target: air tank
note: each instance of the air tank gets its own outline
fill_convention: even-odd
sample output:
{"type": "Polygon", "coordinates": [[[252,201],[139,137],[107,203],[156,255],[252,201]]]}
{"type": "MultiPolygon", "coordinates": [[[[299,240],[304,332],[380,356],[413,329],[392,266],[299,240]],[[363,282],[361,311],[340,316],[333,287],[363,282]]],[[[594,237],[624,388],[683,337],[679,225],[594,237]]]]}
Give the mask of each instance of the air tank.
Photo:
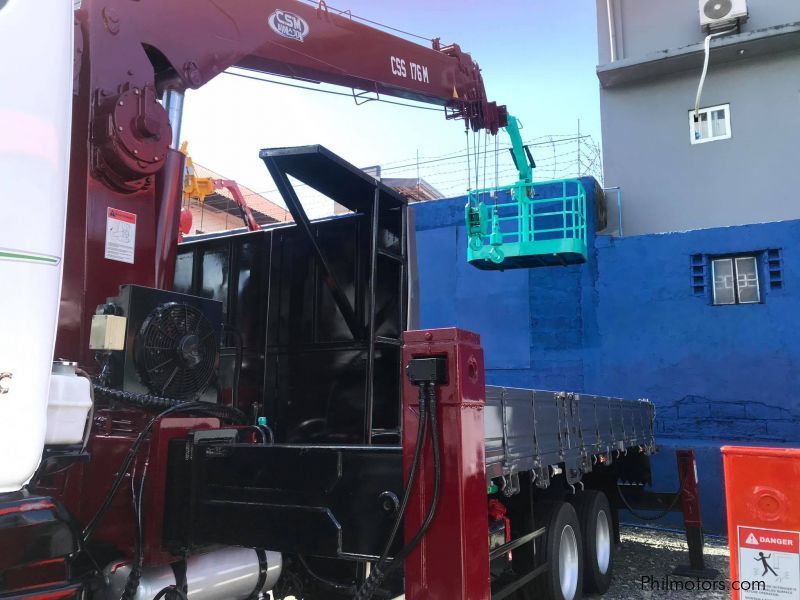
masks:
{"type": "Polygon", "coordinates": [[[46,415],[60,292],[68,181],[72,96],[73,44],[73,0],[50,0],[45,4],[29,0],[0,0],[0,133],[0,314],[0,492],[19,490],[30,478],[41,459],[46,429],[46,415]]]}

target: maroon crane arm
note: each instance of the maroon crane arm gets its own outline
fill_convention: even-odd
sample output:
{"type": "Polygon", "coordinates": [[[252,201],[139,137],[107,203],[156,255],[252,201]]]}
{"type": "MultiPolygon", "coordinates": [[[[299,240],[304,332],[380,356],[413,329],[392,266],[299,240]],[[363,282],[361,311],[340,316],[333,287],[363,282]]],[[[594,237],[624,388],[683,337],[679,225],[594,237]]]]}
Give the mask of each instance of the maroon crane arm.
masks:
{"type": "Polygon", "coordinates": [[[213,184],[215,189],[227,189],[231,194],[242,216],[243,220],[249,231],[258,231],[261,229],[244,197],[238,184],[236,181],[223,179],[214,179],[213,184]]]}
{"type": "Polygon", "coordinates": [[[198,88],[233,65],[275,75],[329,83],[443,106],[447,117],[465,119],[470,129],[495,131],[506,124],[505,108],[488,101],[478,65],[456,45],[425,47],[328,10],[323,1],[318,7],[298,0],[84,0],[76,14],[75,80],[68,212],[62,291],[56,354],[91,368],[95,361],[88,346],[91,318],[96,308],[126,283],[171,288],[173,279],[182,189],[183,155],[169,146],[173,134],[167,113],[158,100],[167,92],[198,88]],[[107,234],[120,210],[136,223],[133,241],[121,254],[111,246],[107,234]]]}
{"type": "Polygon", "coordinates": [[[261,36],[263,42],[249,54],[236,62],[236,66],[272,74],[324,82],[366,91],[446,106],[449,118],[463,118],[473,130],[487,129],[493,133],[506,124],[505,108],[488,101],[479,66],[455,44],[443,47],[435,39],[429,48],[361,23],[347,16],[329,11],[323,0],[317,8],[298,1],[289,6],[284,1],[265,2],[262,9],[270,26],[266,32],[256,20],[256,37],[261,36]]]}
{"type": "Polygon", "coordinates": [[[334,84],[361,90],[447,106],[451,117],[465,119],[473,130],[487,129],[494,133],[505,124],[505,108],[488,101],[479,67],[458,45],[441,46],[436,39],[427,47],[375,28],[328,9],[323,0],[317,7],[298,0],[227,0],[223,2],[216,0],[160,0],[157,11],[149,7],[147,0],[108,3],[126,12],[120,23],[139,18],[142,23],[133,25],[142,32],[141,42],[160,53],[153,62],[158,66],[162,56],[170,65],[156,74],[158,88],[197,88],[230,66],[236,66],[265,73],[334,84]]]}

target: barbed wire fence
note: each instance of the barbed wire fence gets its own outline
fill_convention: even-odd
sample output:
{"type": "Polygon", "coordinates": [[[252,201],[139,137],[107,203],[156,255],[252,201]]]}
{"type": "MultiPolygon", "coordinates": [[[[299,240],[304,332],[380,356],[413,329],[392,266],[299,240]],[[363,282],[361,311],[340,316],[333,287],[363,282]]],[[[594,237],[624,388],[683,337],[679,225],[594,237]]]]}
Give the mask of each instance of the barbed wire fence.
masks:
{"type": "MultiPolygon", "coordinates": [[[[590,135],[565,134],[561,135],[552,134],[526,140],[536,164],[534,171],[534,181],[546,181],[588,176],[595,177],[602,185],[603,177],[601,144],[590,135]]],[[[465,195],[470,185],[475,186],[474,164],[468,167],[467,160],[475,160],[474,154],[468,156],[464,148],[457,151],[436,155],[427,155],[421,152],[415,157],[381,164],[381,177],[386,178],[402,178],[422,180],[439,192],[443,198],[452,198],[465,195]]],[[[478,181],[487,181],[492,186],[497,179],[500,185],[509,184],[517,179],[517,170],[509,153],[510,145],[499,144],[496,151],[493,146],[485,152],[492,158],[481,157],[479,168],[487,171],[478,173],[478,181]],[[496,172],[494,157],[495,151],[498,155],[496,172]]],[[[303,206],[311,218],[320,218],[334,214],[335,208],[331,200],[299,182],[293,182],[303,206]]],[[[264,197],[277,204],[283,206],[277,189],[273,188],[249,194],[264,197]]]]}
{"type": "MultiPolygon", "coordinates": [[[[478,159],[473,151],[468,155],[465,148],[442,154],[428,155],[421,151],[414,157],[382,163],[379,168],[383,179],[405,179],[421,181],[434,188],[444,199],[465,196],[469,188],[479,187],[511,184],[517,179],[518,173],[510,154],[510,144],[493,144],[482,149],[478,159]]],[[[603,183],[602,145],[590,135],[566,134],[551,134],[537,137],[526,141],[536,164],[533,181],[540,182],[590,176],[603,183]]],[[[327,217],[341,212],[331,199],[296,180],[291,180],[309,217],[314,219],[327,217]]],[[[240,228],[241,224],[235,213],[234,205],[229,201],[228,214],[214,222],[202,223],[206,207],[196,207],[199,226],[206,232],[240,228]]],[[[276,188],[243,193],[245,199],[255,211],[266,201],[286,208],[276,188]]]]}

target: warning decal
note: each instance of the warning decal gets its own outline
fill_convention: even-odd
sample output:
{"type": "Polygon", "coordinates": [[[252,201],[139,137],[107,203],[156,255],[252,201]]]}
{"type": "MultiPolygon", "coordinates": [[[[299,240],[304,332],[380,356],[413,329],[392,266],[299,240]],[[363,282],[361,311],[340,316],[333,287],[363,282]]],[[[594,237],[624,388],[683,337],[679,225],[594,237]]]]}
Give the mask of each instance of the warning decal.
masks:
{"type": "Polygon", "coordinates": [[[134,264],[137,215],[109,207],[107,211],[107,220],[105,250],[105,259],[134,264]]]}
{"type": "Polygon", "coordinates": [[[752,527],[738,526],[739,552],[739,581],[763,582],[763,586],[745,591],[743,588],[740,592],[740,600],[797,600],[800,596],[800,532],[776,530],[752,527]]]}

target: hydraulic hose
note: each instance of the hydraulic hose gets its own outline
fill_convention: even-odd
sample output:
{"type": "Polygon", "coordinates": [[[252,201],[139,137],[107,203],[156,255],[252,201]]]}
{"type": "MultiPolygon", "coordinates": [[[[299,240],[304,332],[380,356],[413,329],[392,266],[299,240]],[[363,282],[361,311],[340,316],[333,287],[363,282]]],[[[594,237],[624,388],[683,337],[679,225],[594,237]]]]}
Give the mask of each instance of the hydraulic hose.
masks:
{"type": "Polygon", "coordinates": [[[198,402],[127,391],[111,388],[98,384],[93,385],[95,393],[101,397],[133,405],[146,410],[159,409],[163,410],[174,407],[194,403],[201,407],[203,412],[241,424],[248,422],[246,416],[236,408],[204,402],[198,402]]]}
{"type": "MultiPolygon", "coordinates": [[[[425,382],[420,385],[420,429],[430,420],[434,468],[434,491],[427,515],[419,529],[410,542],[394,557],[389,565],[385,567],[385,563],[388,558],[388,550],[391,545],[392,537],[383,555],[376,564],[369,577],[353,600],[370,600],[377,589],[389,573],[402,564],[419,543],[432,522],[437,510],[440,496],[441,478],[441,461],[436,410],[436,394],[433,382],[425,382]],[[423,407],[426,403],[428,419],[423,420],[423,407]]],[[[406,504],[413,483],[410,478],[404,497],[406,504]]],[[[414,461],[418,460],[422,450],[418,445],[415,449],[414,461]]],[[[399,518],[393,531],[394,535],[403,515],[399,512],[399,518]]],[[[418,431],[418,443],[421,438],[418,431]]],[[[424,446],[424,438],[422,438],[422,446],[424,446]]]]}
{"type": "MultiPolygon", "coordinates": [[[[170,403],[168,407],[150,419],[133,443],[118,471],[107,496],[94,516],[82,531],[82,539],[84,543],[88,540],[105,514],[109,509],[114,498],[137,454],[139,449],[157,421],[164,417],[174,413],[183,412],[198,412],[224,418],[232,419],[237,422],[244,422],[244,417],[240,412],[228,407],[223,407],[203,402],[182,402],[178,400],[115,390],[97,385],[95,390],[109,398],[132,403],[143,408],[142,400],[150,399],[157,404],[163,402],[170,403]]],[[[153,403],[147,403],[148,407],[152,407],[153,403]]]]}
{"type": "MultiPolygon", "coordinates": [[[[165,416],[181,412],[198,412],[239,423],[246,423],[246,416],[237,408],[196,401],[188,401],[115,389],[93,382],[93,391],[98,395],[107,399],[129,404],[145,410],[161,409],[161,411],[150,419],[132,444],[116,475],[111,487],[102,504],[81,533],[81,539],[84,544],[88,541],[109,509],[117,492],[136,457],[141,446],[156,423],[165,416]]],[[[140,582],[143,557],[142,524],[142,500],[148,464],[145,462],[139,485],[138,494],[133,483],[132,496],[136,527],[135,557],[120,600],[132,600],[137,594],[140,582]]],[[[266,437],[263,430],[259,430],[266,441],[266,437]]],[[[164,596],[170,590],[162,590],[164,596]]]]}
{"type": "Polygon", "coordinates": [[[680,500],[689,476],[690,471],[687,469],[683,477],[680,482],[680,486],[673,498],[668,506],[656,515],[646,515],[634,509],[625,497],[618,482],[616,487],[618,495],[625,507],[633,516],[643,521],[656,521],[661,519],[668,515],[677,505],[680,500]]]}
{"type": "Polygon", "coordinates": [[[328,579],[316,573],[310,566],[302,555],[297,555],[297,557],[309,576],[310,576],[323,587],[336,592],[350,594],[356,593],[356,585],[345,584],[328,579]]]}
{"type": "Polygon", "coordinates": [[[369,576],[355,596],[353,600],[369,600],[383,581],[382,569],[388,558],[391,547],[402,523],[416,478],[418,467],[424,446],[425,439],[427,434],[428,420],[427,400],[423,387],[419,387],[419,423],[412,462],[409,472],[409,476],[405,491],[399,507],[398,513],[383,552],[369,576]]]}
{"type": "Polygon", "coordinates": [[[419,424],[412,463],[409,472],[409,476],[406,488],[398,510],[397,516],[383,552],[377,564],[385,563],[387,559],[395,538],[398,532],[407,508],[413,486],[415,482],[424,443],[427,432],[428,422],[428,413],[422,388],[420,388],[419,417],[419,424]]]}
{"type": "Polygon", "coordinates": [[[386,571],[388,572],[400,564],[414,549],[427,531],[435,515],[439,503],[441,482],[441,463],[436,404],[436,397],[434,385],[428,382],[424,387],[428,396],[429,410],[429,416],[431,423],[431,434],[433,450],[434,476],[434,487],[433,496],[427,516],[421,527],[409,543],[398,555],[386,571]]]}

